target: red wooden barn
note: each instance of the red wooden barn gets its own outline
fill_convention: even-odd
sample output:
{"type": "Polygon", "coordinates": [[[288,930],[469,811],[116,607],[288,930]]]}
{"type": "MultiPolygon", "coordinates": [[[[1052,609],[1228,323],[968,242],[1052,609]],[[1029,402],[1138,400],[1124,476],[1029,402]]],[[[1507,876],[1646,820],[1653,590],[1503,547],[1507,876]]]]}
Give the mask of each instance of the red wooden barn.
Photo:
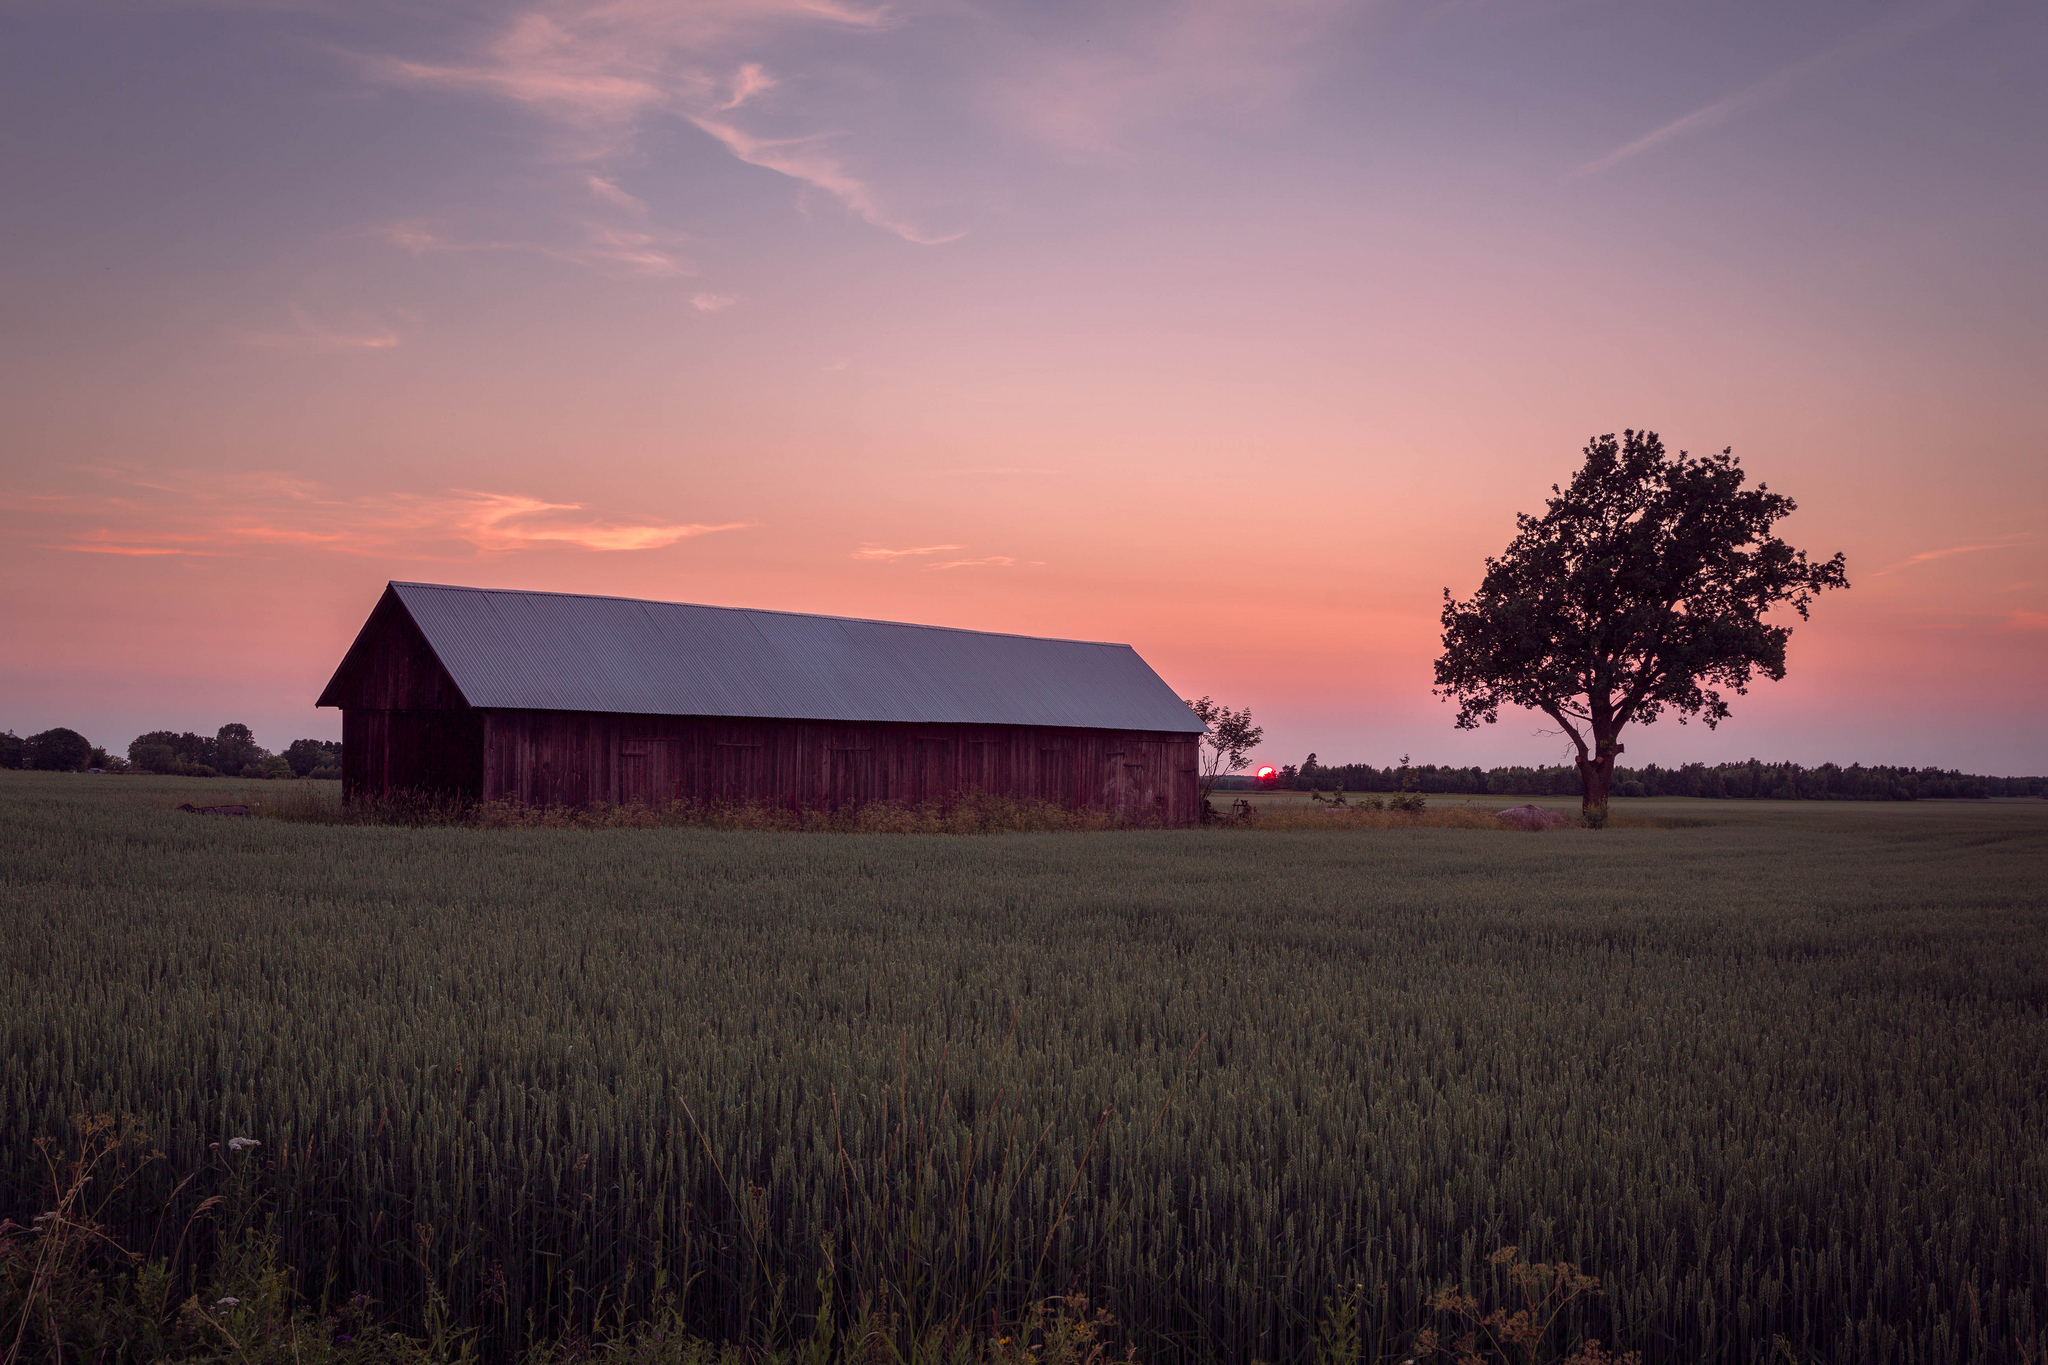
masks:
{"type": "Polygon", "coordinates": [[[943,799],[973,791],[1115,810],[1136,821],[1187,826],[1198,819],[1197,748],[1203,725],[1130,646],[821,616],[592,596],[391,582],[317,703],[344,710],[344,799],[408,790],[536,804],[735,802],[826,808],[875,802],[943,799]]]}

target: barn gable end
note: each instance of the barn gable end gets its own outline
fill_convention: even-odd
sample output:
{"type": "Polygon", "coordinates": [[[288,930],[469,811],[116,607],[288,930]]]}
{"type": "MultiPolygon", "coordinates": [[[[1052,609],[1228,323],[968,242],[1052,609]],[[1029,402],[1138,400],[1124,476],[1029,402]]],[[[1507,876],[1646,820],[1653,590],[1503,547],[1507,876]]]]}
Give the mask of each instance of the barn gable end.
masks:
{"type": "Polygon", "coordinates": [[[394,587],[388,586],[315,705],[350,710],[466,710],[469,704],[394,587]]]}
{"type": "Polygon", "coordinates": [[[343,709],[343,799],[413,791],[470,800],[482,798],[484,717],[469,704],[396,590],[388,587],[316,704],[343,709]]]}

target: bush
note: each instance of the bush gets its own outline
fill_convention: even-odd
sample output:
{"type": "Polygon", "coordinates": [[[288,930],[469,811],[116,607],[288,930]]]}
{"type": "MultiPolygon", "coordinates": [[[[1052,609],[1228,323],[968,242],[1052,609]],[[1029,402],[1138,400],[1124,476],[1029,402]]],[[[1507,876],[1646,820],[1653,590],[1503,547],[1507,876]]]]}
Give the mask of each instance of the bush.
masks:
{"type": "Polygon", "coordinates": [[[314,768],[304,775],[310,779],[339,781],[342,776],[342,770],[339,765],[330,764],[314,768]]]}
{"type": "Polygon", "coordinates": [[[26,743],[27,767],[42,771],[72,772],[83,771],[88,765],[94,747],[83,736],[68,728],[58,727],[29,737],[26,743]]]}
{"type": "Polygon", "coordinates": [[[24,765],[25,741],[10,730],[0,734],[0,768],[9,769],[21,769],[24,765]]]}

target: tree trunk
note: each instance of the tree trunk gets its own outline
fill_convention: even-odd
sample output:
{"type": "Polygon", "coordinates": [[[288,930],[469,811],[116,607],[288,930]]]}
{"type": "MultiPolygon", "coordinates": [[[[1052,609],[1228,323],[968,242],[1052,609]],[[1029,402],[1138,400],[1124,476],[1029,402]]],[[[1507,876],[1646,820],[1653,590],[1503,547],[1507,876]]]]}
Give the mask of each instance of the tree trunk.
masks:
{"type": "Polygon", "coordinates": [[[1578,759],[1577,765],[1582,781],[1582,814],[1587,823],[1594,828],[1604,827],[1607,817],[1613,770],[1617,756],[1625,749],[1610,737],[1597,740],[1596,756],[1578,759]]]}

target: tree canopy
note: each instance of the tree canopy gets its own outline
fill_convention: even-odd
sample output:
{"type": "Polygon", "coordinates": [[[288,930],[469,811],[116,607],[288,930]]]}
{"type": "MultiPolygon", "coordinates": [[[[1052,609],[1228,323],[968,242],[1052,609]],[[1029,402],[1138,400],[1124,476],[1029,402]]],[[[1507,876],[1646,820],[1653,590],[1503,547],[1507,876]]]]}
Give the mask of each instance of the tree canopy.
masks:
{"type": "Polygon", "coordinates": [[[306,777],[317,773],[338,775],[342,758],[342,744],[337,741],[325,741],[303,738],[295,741],[283,751],[282,755],[295,776],[306,777]]]}
{"type": "Polygon", "coordinates": [[[1249,754],[1263,739],[1263,729],[1252,724],[1252,714],[1248,706],[1235,711],[1208,696],[1184,702],[1210,730],[1200,741],[1199,797],[1206,803],[1219,777],[1240,771],[1249,765],[1249,754]]]}
{"type": "Polygon", "coordinates": [[[23,748],[27,767],[37,770],[67,772],[83,771],[88,766],[93,750],[91,743],[77,732],[64,727],[58,727],[28,737],[23,748]]]}
{"type": "Polygon", "coordinates": [[[137,736],[128,748],[129,760],[142,771],[193,776],[236,775],[246,777],[339,776],[342,748],[340,742],[303,739],[295,741],[280,755],[274,755],[256,743],[248,725],[230,722],[210,738],[191,732],[154,731],[137,736]]]}
{"type": "Polygon", "coordinates": [[[1479,592],[1463,602],[1444,589],[1444,650],[1435,668],[1438,695],[1458,701],[1458,728],[1496,722],[1504,705],[1537,710],[1556,722],[1576,747],[1586,813],[1603,820],[1620,731],[1630,723],[1650,723],[1666,712],[1713,727],[1729,715],[1728,694],[1743,695],[1756,676],[1783,679],[1790,628],[1764,619],[1773,608],[1788,607],[1805,620],[1817,592],[1847,586],[1842,554],[1818,564],[1771,532],[1797,505],[1761,483],[1752,488],[1731,449],[1703,457],[1668,455],[1656,432],[1632,430],[1595,438],[1584,448],[1585,462],[1566,489],[1555,486],[1543,516],[1518,515],[1518,534],[1500,557],[1488,559],[1479,592]]]}

